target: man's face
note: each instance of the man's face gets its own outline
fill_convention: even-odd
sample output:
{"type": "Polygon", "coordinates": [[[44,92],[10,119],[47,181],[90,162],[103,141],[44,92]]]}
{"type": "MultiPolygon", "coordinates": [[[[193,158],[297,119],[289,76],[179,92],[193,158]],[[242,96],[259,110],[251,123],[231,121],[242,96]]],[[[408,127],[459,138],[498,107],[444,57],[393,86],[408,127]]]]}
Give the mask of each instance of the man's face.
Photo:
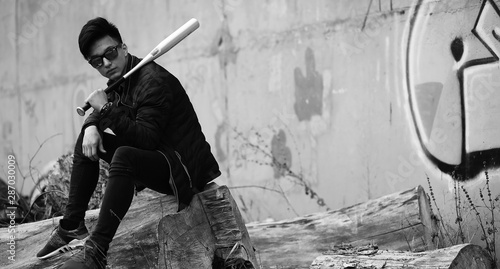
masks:
{"type": "Polygon", "coordinates": [[[127,49],[125,44],[120,44],[109,36],[106,36],[100,39],[99,39],[91,46],[88,60],[97,57],[95,56],[102,58],[102,65],[96,68],[102,76],[112,80],[116,80],[120,78],[123,74],[127,64],[127,49]],[[107,52],[110,54],[109,52],[116,47],[117,55],[115,59],[109,60],[103,56],[107,52]]]}

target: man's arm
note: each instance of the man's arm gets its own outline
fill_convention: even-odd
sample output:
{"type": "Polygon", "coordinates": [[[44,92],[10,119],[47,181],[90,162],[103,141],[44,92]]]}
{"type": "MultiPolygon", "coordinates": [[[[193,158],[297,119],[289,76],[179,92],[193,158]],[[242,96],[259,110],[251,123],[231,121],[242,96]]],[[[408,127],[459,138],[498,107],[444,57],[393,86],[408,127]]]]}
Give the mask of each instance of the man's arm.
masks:
{"type": "Polygon", "coordinates": [[[102,117],[100,111],[102,107],[108,100],[107,96],[102,89],[98,89],[89,95],[86,101],[94,108],[94,112],[90,114],[85,121],[82,127],[84,134],[82,145],[83,154],[92,160],[96,161],[99,160],[98,151],[106,153],[103,144],[102,138],[98,130],[98,126],[102,117]]]}
{"type": "Polygon", "coordinates": [[[100,116],[98,112],[94,110],[85,120],[82,126],[82,131],[86,129],[88,127],[92,125],[97,126],[98,126],[100,118],[100,116]]]}
{"type": "Polygon", "coordinates": [[[82,150],[83,154],[92,160],[97,161],[99,160],[98,153],[99,150],[103,153],[107,153],[106,152],[104,148],[102,138],[96,126],[94,125],[89,125],[84,131],[84,135],[82,145],[82,150]]]}
{"type": "Polygon", "coordinates": [[[128,145],[143,149],[151,150],[159,148],[161,138],[169,117],[170,108],[173,102],[173,89],[168,87],[165,83],[159,84],[160,80],[153,79],[142,84],[138,85],[136,91],[140,91],[136,101],[137,112],[134,118],[127,115],[128,110],[121,107],[112,106],[106,113],[101,120],[101,125],[109,128],[117,135],[123,138],[128,145]]]}
{"type": "Polygon", "coordinates": [[[94,110],[87,118],[84,123],[82,129],[83,130],[84,130],[91,125],[95,125],[98,126],[100,121],[102,117],[100,110],[103,106],[103,105],[107,103],[109,99],[107,94],[105,93],[103,89],[98,89],[90,94],[88,98],[84,101],[89,103],[94,110]]]}

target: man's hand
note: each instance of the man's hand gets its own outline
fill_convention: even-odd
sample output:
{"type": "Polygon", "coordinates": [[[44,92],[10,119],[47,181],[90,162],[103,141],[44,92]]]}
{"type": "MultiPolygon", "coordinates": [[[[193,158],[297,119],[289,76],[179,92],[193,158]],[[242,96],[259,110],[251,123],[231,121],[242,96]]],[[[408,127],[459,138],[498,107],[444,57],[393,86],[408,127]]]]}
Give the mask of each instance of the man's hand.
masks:
{"type": "Polygon", "coordinates": [[[89,95],[85,102],[88,102],[95,111],[100,112],[100,110],[104,104],[106,104],[108,101],[107,95],[104,91],[103,89],[97,89],[89,95]]]}
{"type": "Polygon", "coordinates": [[[98,161],[99,159],[98,154],[98,150],[102,152],[102,153],[106,153],[106,152],[103,146],[103,142],[101,137],[98,131],[96,126],[91,125],[85,129],[84,138],[83,136],[82,150],[84,155],[90,159],[94,161],[98,161]]]}

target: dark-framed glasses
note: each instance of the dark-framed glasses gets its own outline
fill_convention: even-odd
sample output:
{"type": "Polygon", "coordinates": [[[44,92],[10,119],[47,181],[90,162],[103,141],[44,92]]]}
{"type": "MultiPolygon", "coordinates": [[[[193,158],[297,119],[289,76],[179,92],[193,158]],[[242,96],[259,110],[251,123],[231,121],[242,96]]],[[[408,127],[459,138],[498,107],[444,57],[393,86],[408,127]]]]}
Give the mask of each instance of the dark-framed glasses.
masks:
{"type": "Polygon", "coordinates": [[[101,55],[96,56],[92,56],[88,61],[88,62],[92,67],[97,68],[101,67],[104,64],[103,59],[104,58],[105,58],[110,61],[116,59],[116,58],[118,55],[118,47],[119,47],[123,44],[119,44],[115,46],[108,49],[101,55]]]}

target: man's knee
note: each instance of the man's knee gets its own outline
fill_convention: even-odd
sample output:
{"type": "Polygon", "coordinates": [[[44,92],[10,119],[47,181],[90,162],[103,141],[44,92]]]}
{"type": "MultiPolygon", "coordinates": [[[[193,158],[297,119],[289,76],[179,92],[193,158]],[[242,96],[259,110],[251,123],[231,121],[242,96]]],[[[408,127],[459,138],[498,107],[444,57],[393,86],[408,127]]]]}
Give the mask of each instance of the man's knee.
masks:
{"type": "Polygon", "coordinates": [[[130,171],[132,171],[134,166],[135,166],[137,155],[137,149],[133,147],[127,146],[121,146],[116,149],[116,150],[113,156],[110,166],[110,171],[116,169],[130,171]]]}

